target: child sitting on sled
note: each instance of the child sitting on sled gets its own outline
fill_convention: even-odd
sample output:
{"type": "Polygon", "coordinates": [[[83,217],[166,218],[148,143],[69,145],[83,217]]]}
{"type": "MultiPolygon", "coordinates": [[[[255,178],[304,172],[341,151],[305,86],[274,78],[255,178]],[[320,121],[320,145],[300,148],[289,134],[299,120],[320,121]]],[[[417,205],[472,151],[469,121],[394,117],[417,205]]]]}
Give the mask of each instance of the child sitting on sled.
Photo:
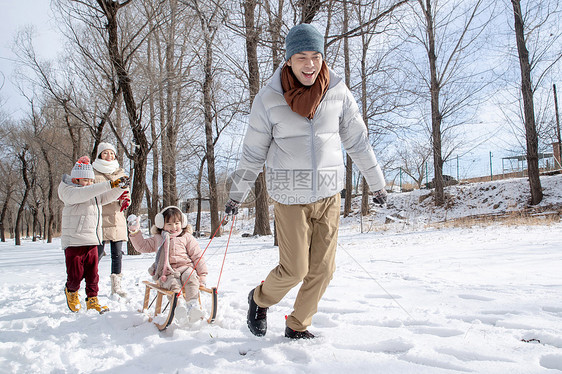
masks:
{"type": "Polygon", "coordinates": [[[150,253],[157,252],[156,259],[153,265],[149,268],[149,272],[160,287],[179,293],[184,283],[183,295],[187,303],[188,318],[191,322],[202,319],[204,315],[199,304],[199,287],[205,285],[208,272],[206,264],[202,257],[203,253],[196,240],[191,234],[191,226],[187,223],[187,218],[178,207],[170,206],[165,208],[155,216],[155,224],[151,229],[152,237],[145,239],[140,231],[139,218],[133,215],[128,218],[129,238],[135,250],[141,253],[150,253]]]}

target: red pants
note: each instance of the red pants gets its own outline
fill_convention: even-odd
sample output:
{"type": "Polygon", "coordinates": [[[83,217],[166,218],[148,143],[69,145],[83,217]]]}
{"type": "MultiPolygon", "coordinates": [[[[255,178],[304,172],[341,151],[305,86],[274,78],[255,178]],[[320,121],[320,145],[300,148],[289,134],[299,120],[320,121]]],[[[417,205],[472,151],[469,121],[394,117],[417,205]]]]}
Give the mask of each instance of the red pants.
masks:
{"type": "Polygon", "coordinates": [[[98,285],[99,278],[98,271],[98,252],[96,244],[91,246],[67,247],[65,250],[65,255],[67,274],[67,278],[66,287],[69,292],[74,292],[79,291],[81,280],[85,278],[86,286],[85,288],[87,297],[93,297],[97,296],[99,290],[98,285]]]}

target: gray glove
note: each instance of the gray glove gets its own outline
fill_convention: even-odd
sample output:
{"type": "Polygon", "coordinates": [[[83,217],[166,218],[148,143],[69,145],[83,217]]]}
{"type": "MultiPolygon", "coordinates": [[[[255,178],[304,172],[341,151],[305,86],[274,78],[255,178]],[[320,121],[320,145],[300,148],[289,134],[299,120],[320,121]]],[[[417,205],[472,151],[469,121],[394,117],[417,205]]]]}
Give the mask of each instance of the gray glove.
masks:
{"type": "Polygon", "coordinates": [[[375,192],[373,196],[373,202],[381,207],[385,205],[387,201],[387,194],[384,188],[380,190],[375,192]]]}
{"type": "Polygon", "coordinates": [[[225,207],[225,211],[226,215],[236,215],[238,214],[238,210],[240,206],[240,203],[232,199],[231,199],[226,203],[225,207]]]}

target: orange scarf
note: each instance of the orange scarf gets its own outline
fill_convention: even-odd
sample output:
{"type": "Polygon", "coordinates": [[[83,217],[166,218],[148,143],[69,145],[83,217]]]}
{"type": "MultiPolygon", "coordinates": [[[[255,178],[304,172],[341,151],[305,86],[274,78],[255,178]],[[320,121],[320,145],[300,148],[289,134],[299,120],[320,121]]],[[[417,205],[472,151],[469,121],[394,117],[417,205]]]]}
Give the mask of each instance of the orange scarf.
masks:
{"type": "Polygon", "coordinates": [[[281,81],[285,99],[292,110],[296,113],[309,119],[313,118],[316,111],[329,86],[329,69],[323,60],[322,66],[317,78],[312,86],[303,86],[292,71],[291,67],[286,64],[283,66],[281,74],[281,81]]]}

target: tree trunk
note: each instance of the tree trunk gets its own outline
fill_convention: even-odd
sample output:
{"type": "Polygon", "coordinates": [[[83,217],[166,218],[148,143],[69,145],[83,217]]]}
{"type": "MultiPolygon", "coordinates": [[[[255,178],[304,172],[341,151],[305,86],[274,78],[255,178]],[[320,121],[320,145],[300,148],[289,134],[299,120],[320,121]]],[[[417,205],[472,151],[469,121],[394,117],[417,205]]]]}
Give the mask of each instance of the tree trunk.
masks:
{"type": "Polygon", "coordinates": [[[80,128],[75,128],[70,119],[70,113],[68,109],[68,99],[63,101],[64,114],[65,122],[68,131],[72,142],[72,161],[75,162],[82,156],[81,143],[80,128]]]}
{"type": "Polygon", "coordinates": [[[146,202],[148,213],[148,219],[150,222],[154,222],[154,217],[156,213],[153,215],[151,215],[151,207],[153,206],[152,199],[151,191],[150,190],[147,183],[145,183],[145,193],[144,195],[146,202]]]}
{"type": "Polygon", "coordinates": [[[15,230],[14,223],[13,219],[12,214],[13,213],[9,212],[9,220],[8,218],[9,225],[9,229],[10,239],[14,239],[15,237],[15,230]]]}
{"type": "Polygon", "coordinates": [[[529,61],[529,53],[526,44],[524,30],[524,22],[521,7],[520,0],[511,0],[514,12],[516,41],[518,50],[521,73],[521,89],[523,101],[527,151],[526,155],[531,196],[531,205],[539,204],[542,200],[543,196],[540,178],[540,174],[538,162],[538,138],[536,129],[531,78],[531,67],[529,61]]]}
{"type": "Polygon", "coordinates": [[[26,227],[26,233],[25,237],[28,238],[32,237],[31,236],[31,232],[30,229],[31,225],[30,224],[30,220],[29,213],[27,212],[25,213],[24,211],[24,219],[26,227]]]}
{"type": "Polygon", "coordinates": [[[556,86],[557,85],[553,84],[553,90],[555,109],[556,130],[556,134],[558,143],[558,160],[554,161],[558,163],[557,168],[562,168],[562,139],[560,125],[559,110],[558,106],[557,91],[556,86]]]}
{"type": "MultiPolygon", "coordinates": [[[[204,30],[205,38],[204,82],[203,85],[203,97],[204,117],[206,141],[206,155],[209,190],[209,196],[211,223],[211,234],[218,230],[220,224],[218,213],[218,199],[216,178],[213,127],[212,93],[213,77],[213,48],[211,35],[209,35],[211,31],[205,28],[204,30]]],[[[221,236],[220,229],[215,236],[221,236]]]]}
{"type": "MultiPolygon", "coordinates": [[[[283,19],[282,18],[284,2],[283,0],[278,0],[277,4],[278,6],[276,15],[273,12],[270,5],[270,0],[266,0],[264,3],[269,20],[269,31],[271,42],[272,64],[272,70],[274,73],[284,60],[283,56],[281,52],[282,48],[281,31],[283,23],[283,19]]],[[[278,241],[275,220],[274,221],[273,233],[274,239],[274,246],[278,246],[278,241]]]]}
{"type": "MultiPolygon", "coordinates": [[[[347,153],[346,158],[345,191],[344,210],[343,214],[346,218],[351,212],[351,208],[353,192],[353,162],[350,156],[347,153]]],[[[350,81],[351,71],[350,67],[349,44],[348,38],[344,38],[344,62],[345,82],[348,88],[350,85],[350,81]]],[[[348,4],[347,0],[343,0],[343,28],[342,30],[344,33],[348,31],[349,20],[348,11],[348,4]]]]}
{"type": "Polygon", "coordinates": [[[283,43],[281,39],[281,31],[283,24],[282,15],[283,11],[284,1],[282,0],[278,0],[277,3],[278,6],[276,15],[274,14],[271,8],[270,1],[272,0],[267,0],[263,2],[267,13],[269,21],[268,31],[270,35],[271,43],[271,48],[273,68],[273,73],[278,68],[284,59],[282,52],[283,47],[283,43]]]}
{"type": "Polygon", "coordinates": [[[47,196],[47,212],[46,221],[45,232],[47,236],[47,243],[52,243],[53,232],[54,212],[53,204],[54,198],[54,175],[49,157],[46,149],[41,145],[41,149],[47,168],[48,182],[49,184],[47,196]]]}
{"type": "Polygon", "coordinates": [[[27,161],[25,157],[26,155],[26,150],[23,150],[18,156],[22,164],[21,172],[25,187],[24,194],[21,202],[16,216],[15,229],[15,245],[21,245],[21,223],[25,206],[29,193],[30,188],[30,184],[27,173],[27,161]]]}
{"type": "Polygon", "coordinates": [[[197,209],[196,222],[195,231],[200,232],[201,230],[201,218],[202,200],[202,196],[201,187],[204,167],[206,159],[206,157],[203,157],[200,163],[198,172],[198,176],[196,188],[197,196],[197,209]]]}
{"type": "Polygon", "coordinates": [[[9,202],[11,198],[13,191],[9,185],[6,192],[6,196],[0,213],[0,238],[2,242],[6,242],[5,232],[5,228],[4,221],[5,223],[6,214],[8,211],[9,202]]]}
{"type": "MultiPolygon", "coordinates": [[[[363,44],[361,64],[361,94],[362,112],[363,120],[367,129],[367,133],[369,132],[368,121],[367,98],[367,58],[369,46],[367,41],[365,39],[365,35],[363,35],[363,44]]],[[[370,212],[369,186],[365,178],[363,176],[362,181],[362,191],[361,212],[362,216],[367,216],[370,212]]]]}
{"type": "Polygon", "coordinates": [[[265,168],[258,176],[255,185],[255,192],[256,198],[255,203],[256,215],[253,235],[271,235],[271,229],[269,219],[269,212],[268,195],[266,186],[265,173],[265,168]]]}
{"type": "Polygon", "coordinates": [[[39,228],[39,235],[41,231],[38,215],[38,209],[34,208],[33,210],[32,208],[32,241],[35,242],[38,240],[36,238],[38,233],[35,229],[39,228]]]}
{"type": "Polygon", "coordinates": [[[177,0],[170,0],[170,22],[168,26],[168,31],[165,43],[166,43],[165,68],[166,70],[166,102],[165,106],[166,120],[165,130],[162,139],[162,162],[163,184],[163,206],[177,205],[176,170],[175,154],[177,138],[175,127],[174,102],[174,95],[176,91],[176,77],[174,65],[174,55],[177,7],[177,0]]]}
{"type": "MultiPolygon", "coordinates": [[[[246,37],[246,48],[248,63],[248,74],[250,97],[250,106],[252,106],[255,97],[259,91],[260,85],[258,56],[257,55],[257,48],[259,40],[259,36],[258,31],[255,26],[255,9],[257,5],[257,0],[246,0],[244,3],[244,13],[246,37]]],[[[265,168],[258,176],[255,182],[255,206],[256,212],[253,235],[271,235],[271,230],[269,222],[269,210],[268,197],[265,174],[265,168]]]]}
{"type": "MultiPolygon", "coordinates": [[[[159,193],[159,181],[158,177],[160,172],[159,161],[159,154],[158,147],[156,145],[158,141],[156,118],[156,112],[154,94],[150,94],[148,100],[150,115],[150,128],[151,140],[153,145],[152,150],[152,165],[151,188],[151,195],[147,197],[148,218],[150,222],[154,222],[154,216],[158,213],[159,193]]],[[[152,67],[152,46],[153,34],[148,38],[147,57],[147,64],[151,70],[152,67]]],[[[154,90],[154,84],[150,85],[154,90]]],[[[162,90],[157,90],[159,94],[162,90]]],[[[158,42],[156,47],[158,50],[158,42]]]]}
{"type": "MultiPolygon", "coordinates": [[[[141,205],[146,183],[146,172],[147,158],[149,147],[147,139],[141,124],[141,119],[138,114],[131,83],[131,79],[128,72],[119,48],[118,36],[119,32],[117,21],[117,12],[123,6],[130,4],[130,2],[121,3],[108,0],[97,0],[98,3],[107,20],[106,28],[108,32],[108,50],[111,61],[117,75],[120,89],[121,88],[124,102],[135,145],[135,149],[133,157],[134,169],[134,174],[132,186],[131,201],[129,212],[134,213],[138,213],[141,205]]],[[[130,255],[138,254],[130,245],[127,252],[130,255]]]]}
{"type": "Polygon", "coordinates": [[[437,57],[435,51],[435,32],[433,14],[431,6],[431,0],[426,0],[426,9],[423,11],[426,19],[426,31],[428,39],[428,50],[427,52],[429,61],[430,73],[431,114],[432,132],[432,140],[434,167],[435,205],[439,206],[444,203],[444,189],[442,173],[442,168],[443,164],[442,153],[441,127],[442,117],[439,106],[440,92],[440,85],[438,80],[437,65],[437,57]]]}

